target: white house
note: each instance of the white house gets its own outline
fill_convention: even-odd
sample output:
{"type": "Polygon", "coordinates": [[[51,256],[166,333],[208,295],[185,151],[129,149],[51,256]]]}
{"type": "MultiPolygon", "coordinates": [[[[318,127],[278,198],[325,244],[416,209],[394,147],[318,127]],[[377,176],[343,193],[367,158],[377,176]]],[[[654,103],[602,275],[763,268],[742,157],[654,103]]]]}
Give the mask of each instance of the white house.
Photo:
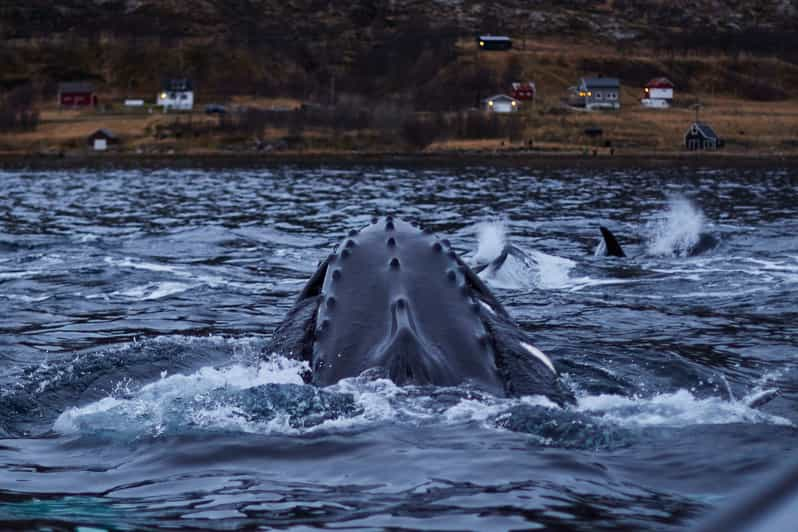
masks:
{"type": "Polygon", "coordinates": [[[157,99],[157,105],[162,106],[165,110],[169,109],[184,110],[192,110],[194,102],[194,92],[192,82],[187,79],[172,79],[164,82],[162,89],[159,93],[157,99]]]}
{"type": "Polygon", "coordinates": [[[519,100],[503,94],[499,94],[482,100],[484,110],[499,113],[510,113],[518,111],[520,104],[519,100]]]}
{"type": "Polygon", "coordinates": [[[667,108],[671,106],[674,93],[674,85],[669,79],[662,77],[651,79],[644,87],[643,90],[643,97],[640,102],[644,107],[655,108],[667,108]]]}

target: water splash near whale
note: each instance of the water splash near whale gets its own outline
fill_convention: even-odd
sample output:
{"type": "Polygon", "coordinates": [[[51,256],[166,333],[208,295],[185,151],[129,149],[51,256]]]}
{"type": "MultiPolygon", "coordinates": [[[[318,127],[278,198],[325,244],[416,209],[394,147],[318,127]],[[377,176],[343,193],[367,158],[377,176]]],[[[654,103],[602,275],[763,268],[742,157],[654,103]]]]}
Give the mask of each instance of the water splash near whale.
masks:
{"type": "Polygon", "coordinates": [[[647,253],[652,255],[685,257],[691,254],[701,240],[707,222],[702,211],[689,200],[683,197],[672,197],[669,201],[666,209],[658,213],[646,224],[644,229],[647,236],[647,253]]]}

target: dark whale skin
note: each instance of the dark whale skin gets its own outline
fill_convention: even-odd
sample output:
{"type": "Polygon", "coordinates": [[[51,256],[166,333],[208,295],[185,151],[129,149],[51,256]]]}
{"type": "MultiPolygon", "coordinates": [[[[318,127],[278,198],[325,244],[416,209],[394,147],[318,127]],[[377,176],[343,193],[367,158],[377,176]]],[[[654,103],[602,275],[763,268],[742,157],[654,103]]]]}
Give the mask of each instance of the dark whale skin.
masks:
{"type": "Polygon", "coordinates": [[[331,255],[324,260],[302,290],[293,306],[274,332],[263,355],[278,354],[307,362],[310,369],[302,375],[306,383],[327,386],[364,373],[388,378],[400,385],[469,386],[500,396],[543,395],[559,405],[574,404],[573,394],[563,386],[551,361],[537,349],[475,273],[461,259],[447,241],[404,221],[388,216],[374,221],[360,231],[352,230],[331,255]]]}
{"type": "Polygon", "coordinates": [[[467,381],[496,394],[503,394],[504,387],[499,376],[491,343],[486,341],[487,330],[479,314],[485,310],[468,285],[457,256],[447,243],[400,220],[389,219],[367,227],[344,241],[330,258],[322,287],[312,359],[313,383],[328,385],[371,368],[382,368],[396,384],[405,384],[454,386],[467,381]]]}

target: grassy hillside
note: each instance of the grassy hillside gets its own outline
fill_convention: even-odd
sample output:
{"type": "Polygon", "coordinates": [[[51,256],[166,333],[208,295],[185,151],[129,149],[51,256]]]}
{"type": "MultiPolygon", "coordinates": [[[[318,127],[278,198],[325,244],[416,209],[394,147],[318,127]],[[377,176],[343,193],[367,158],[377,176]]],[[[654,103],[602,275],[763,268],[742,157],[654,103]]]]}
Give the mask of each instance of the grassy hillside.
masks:
{"type": "MultiPolygon", "coordinates": [[[[674,57],[723,56],[733,61],[750,54],[798,64],[798,50],[792,45],[798,25],[798,0],[713,0],[673,1],[651,0],[598,2],[585,0],[545,1],[499,0],[492,2],[464,0],[193,0],[28,0],[0,5],[0,88],[30,79],[44,95],[51,95],[55,82],[66,79],[94,79],[109,91],[152,93],[164,76],[184,75],[192,77],[205,93],[318,96],[335,82],[340,91],[365,93],[386,91],[405,94],[454,63],[453,44],[482,32],[507,33],[516,39],[516,46],[523,49],[536,41],[554,40],[559,48],[542,51],[554,57],[571,55],[572,48],[599,45],[613,49],[621,58],[631,55],[650,57],[664,63],[674,57]]],[[[619,64],[580,64],[580,70],[604,69],[619,72],[626,83],[637,83],[643,74],[621,60],[619,64]]],[[[662,64],[651,70],[668,71],[683,88],[693,82],[698,66],[683,62],[673,69],[662,64]]],[[[764,76],[768,84],[778,84],[778,71],[749,69],[745,75],[764,76]]]]}
{"type": "Polygon", "coordinates": [[[408,146],[453,147],[477,142],[460,115],[488,95],[507,91],[512,80],[535,80],[540,96],[534,105],[525,105],[518,122],[490,130],[496,146],[525,143],[548,149],[582,150],[589,145],[581,132],[589,125],[600,125],[613,149],[665,150],[677,147],[692,105],[700,101],[704,118],[713,119],[732,149],[754,151],[793,150],[797,119],[793,89],[798,83],[798,50],[791,45],[798,25],[798,1],[594,1],[582,0],[550,1],[386,0],[197,0],[189,3],[172,0],[31,0],[0,5],[0,112],[12,102],[24,102],[27,116],[41,119],[36,131],[0,133],[0,150],[82,150],[85,134],[95,126],[112,125],[127,138],[126,149],[220,149],[244,143],[262,145],[274,139],[302,137],[301,149],[404,149],[408,146]],[[175,117],[122,110],[122,99],[136,97],[152,102],[162,79],[173,75],[193,78],[199,104],[222,101],[267,109],[277,101],[336,106],[324,116],[283,118],[251,113],[221,124],[201,115],[175,117]],[[581,114],[562,110],[560,100],[581,75],[619,76],[623,85],[621,114],[581,114]],[[99,89],[101,108],[74,113],[59,111],[54,104],[58,81],[92,79],[99,89]],[[655,76],[667,76],[677,84],[676,108],[664,113],[639,109],[640,86],[655,76]],[[512,52],[479,52],[473,37],[480,32],[506,33],[515,39],[512,52]]]}

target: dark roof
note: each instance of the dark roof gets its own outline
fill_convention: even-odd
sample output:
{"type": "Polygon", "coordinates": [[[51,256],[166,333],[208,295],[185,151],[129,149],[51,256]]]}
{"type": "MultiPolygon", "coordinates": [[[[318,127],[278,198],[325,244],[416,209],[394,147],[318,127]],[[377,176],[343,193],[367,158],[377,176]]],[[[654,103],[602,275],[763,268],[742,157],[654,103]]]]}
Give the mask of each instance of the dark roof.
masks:
{"type": "Polygon", "coordinates": [[[117,135],[108,129],[106,128],[100,128],[91,134],[89,137],[104,137],[108,139],[112,139],[114,140],[118,139],[117,135]]]}
{"type": "Polygon", "coordinates": [[[479,38],[480,40],[488,42],[506,42],[512,40],[508,36],[490,35],[480,35],[479,38]]]}
{"type": "Polygon", "coordinates": [[[163,90],[168,91],[174,92],[191,91],[193,90],[193,84],[191,80],[186,78],[177,78],[171,79],[164,80],[163,85],[163,90]]]}
{"type": "Polygon", "coordinates": [[[705,123],[701,122],[694,122],[690,128],[691,130],[694,125],[698,131],[703,137],[711,139],[713,138],[717,140],[718,136],[715,132],[712,127],[705,123]]]}
{"type": "Polygon", "coordinates": [[[674,84],[668,78],[664,77],[658,77],[649,81],[645,86],[649,88],[675,88],[674,84]]]}
{"type": "Polygon", "coordinates": [[[583,81],[586,87],[599,88],[620,88],[620,83],[618,78],[604,77],[596,77],[594,78],[582,78],[583,81]]]}
{"type": "Polygon", "coordinates": [[[90,93],[95,91],[94,85],[90,82],[81,81],[79,82],[63,82],[59,83],[59,92],[66,93],[83,93],[88,92],[90,93]]]}

